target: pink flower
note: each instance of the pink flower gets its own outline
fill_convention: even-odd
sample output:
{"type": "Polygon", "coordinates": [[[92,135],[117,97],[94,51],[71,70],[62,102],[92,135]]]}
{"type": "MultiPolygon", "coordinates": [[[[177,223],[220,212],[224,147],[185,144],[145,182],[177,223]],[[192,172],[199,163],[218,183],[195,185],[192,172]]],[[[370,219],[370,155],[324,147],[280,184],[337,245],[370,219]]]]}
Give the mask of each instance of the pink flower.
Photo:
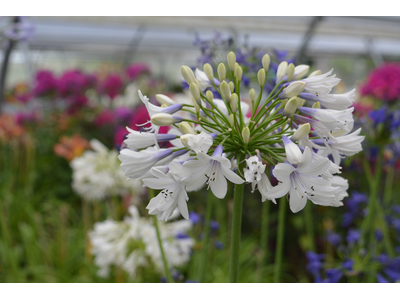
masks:
{"type": "Polygon", "coordinates": [[[69,70],[64,72],[58,81],[58,91],[60,96],[64,97],[80,95],[83,95],[90,86],[94,85],[95,81],[95,77],[91,75],[85,75],[82,71],[78,70],[69,70]]]}
{"type": "Polygon", "coordinates": [[[110,125],[114,123],[114,112],[111,110],[104,110],[98,114],[94,122],[96,124],[94,125],[101,126],[110,125]]]}
{"type": "Polygon", "coordinates": [[[400,99],[400,64],[396,63],[387,63],[375,69],[370,73],[365,84],[361,88],[361,95],[366,96],[372,96],[378,99],[390,102],[400,99]]]}
{"type": "Polygon", "coordinates": [[[99,87],[99,93],[108,95],[112,99],[122,92],[123,84],[123,82],[121,76],[117,74],[109,74],[101,83],[99,87]]]}
{"type": "Polygon", "coordinates": [[[150,69],[147,64],[143,63],[133,63],[135,64],[131,64],[126,70],[126,73],[129,79],[134,80],[138,78],[141,74],[146,73],[150,73],[150,69]]]}
{"type": "Polygon", "coordinates": [[[77,112],[87,105],[88,104],[88,100],[86,96],[82,95],[75,95],[68,98],[67,99],[68,106],[67,110],[67,114],[71,115],[77,112]]]}
{"type": "Polygon", "coordinates": [[[46,70],[40,70],[36,73],[34,83],[33,94],[36,96],[45,96],[50,95],[56,93],[58,87],[58,83],[56,78],[53,73],[53,72],[46,70]]]}

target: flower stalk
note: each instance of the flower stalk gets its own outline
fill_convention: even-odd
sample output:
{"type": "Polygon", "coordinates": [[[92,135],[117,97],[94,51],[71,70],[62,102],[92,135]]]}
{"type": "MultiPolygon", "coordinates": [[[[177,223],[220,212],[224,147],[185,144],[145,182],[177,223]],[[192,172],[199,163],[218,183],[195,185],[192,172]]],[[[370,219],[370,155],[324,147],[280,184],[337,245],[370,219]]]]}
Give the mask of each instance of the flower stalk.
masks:
{"type": "Polygon", "coordinates": [[[284,241],[285,223],[285,217],[287,204],[286,201],[286,197],[282,197],[280,202],[279,205],[278,226],[277,233],[277,242],[275,255],[275,259],[274,274],[273,279],[275,283],[279,283],[279,281],[281,277],[282,266],[283,246],[284,241]]]}

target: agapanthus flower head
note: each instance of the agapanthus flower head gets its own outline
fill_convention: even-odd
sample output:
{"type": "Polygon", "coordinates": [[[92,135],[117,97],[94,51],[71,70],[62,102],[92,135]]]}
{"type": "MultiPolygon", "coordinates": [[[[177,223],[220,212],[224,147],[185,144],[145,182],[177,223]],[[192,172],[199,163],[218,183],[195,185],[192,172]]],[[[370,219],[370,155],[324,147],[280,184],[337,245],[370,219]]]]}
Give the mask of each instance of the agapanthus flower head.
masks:
{"type": "Polygon", "coordinates": [[[363,86],[361,88],[361,95],[366,96],[372,96],[377,99],[389,102],[392,102],[400,99],[400,63],[386,63],[372,70],[363,86]]]}
{"type": "MultiPolygon", "coordinates": [[[[157,273],[162,274],[163,270],[163,265],[161,253],[158,245],[157,234],[151,220],[141,217],[136,207],[130,205],[129,210],[130,215],[121,222],[109,219],[103,222],[95,223],[94,230],[89,233],[91,245],[91,251],[94,256],[94,262],[99,268],[98,275],[102,277],[108,277],[111,266],[116,266],[127,272],[131,278],[134,278],[139,267],[153,267],[157,273]]],[[[181,267],[189,261],[191,251],[194,241],[188,234],[192,227],[192,222],[185,220],[159,224],[161,239],[164,247],[165,255],[168,260],[170,267],[181,267]]]]}
{"type": "Polygon", "coordinates": [[[97,140],[91,140],[90,145],[93,150],[86,150],[81,157],[76,157],[70,162],[73,172],[73,177],[72,188],[86,201],[98,201],[106,199],[107,197],[122,196],[127,194],[134,195],[140,190],[141,183],[133,180],[127,181],[123,171],[119,166],[118,157],[118,152],[115,150],[109,150],[97,140]]]}
{"type": "Polygon", "coordinates": [[[276,83],[269,94],[264,95],[264,88],[268,83],[267,71],[271,62],[269,56],[260,56],[260,67],[257,73],[258,95],[254,88],[249,93],[251,104],[240,91],[246,68],[241,65],[242,53],[229,52],[226,65],[221,62],[216,69],[220,81],[215,79],[213,67],[207,62],[203,67],[204,72],[199,69],[193,70],[187,66],[181,66],[181,74],[188,85],[192,101],[178,105],[159,95],[161,106],[152,104],[148,97],[139,92],[139,96],[146,108],[149,116],[143,124],[136,123],[137,127],[125,141],[129,148],[122,149],[120,157],[122,167],[129,178],[142,179],[145,185],[163,191],[151,200],[148,206],[149,212],[165,221],[176,207],[184,217],[188,219],[187,192],[194,191],[206,186],[218,199],[226,197],[228,180],[238,185],[246,182],[252,185],[252,191],[259,190],[262,201],[275,199],[287,195],[291,210],[297,212],[304,208],[308,199],[315,204],[326,206],[340,206],[347,195],[348,180],[334,174],[340,173],[341,158],[353,155],[362,150],[361,143],[364,139],[359,130],[353,131],[354,121],[352,115],[354,108],[350,107],[354,98],[354,90],[342,95],[331,94],[332,88],[340,82],[332,70],[323,74],[319,72],[305,78],[310,68],[305,65],[296,66],[291,62],[283,61],[278,68],[276,83]],[[168,135],[160,134],[161,125],[171,125],[175,127],[168,135]],[[273,166],[273,175],[280,183],[273,188],[268,173],[273,166]],[[167,138],[174,148],[160,148],[159,142],[167,138]],[[311,94],[307,99],[300,99],[302,93],[311,94]]]}

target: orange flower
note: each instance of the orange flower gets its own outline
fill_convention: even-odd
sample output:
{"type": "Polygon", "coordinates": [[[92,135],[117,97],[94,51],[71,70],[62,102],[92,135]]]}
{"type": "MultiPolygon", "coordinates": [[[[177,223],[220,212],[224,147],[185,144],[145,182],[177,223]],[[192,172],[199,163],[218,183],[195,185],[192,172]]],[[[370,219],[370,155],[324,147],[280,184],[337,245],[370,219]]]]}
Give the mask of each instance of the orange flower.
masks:
{"type": "Polygon", "coordinates": [[[8,141],[13,138],[17,138],[21,136],[24,132],[24,129],[16,123],[14,116],[5,114],[0,116],[0,140],[4,141],[8,141]]]}
{"type": "Polygon", "coordinates": [[[82,155],[85,150],[89,148],[89,144],[88,141],[83,138],[79,135],[78,134],[74,134],[72,138],[69,138],[63,135],[60,139],[60,143],[54,145],[53,149],[55,153],[59,156],[63,157],[70,161],[74,158],[82,155]]]}

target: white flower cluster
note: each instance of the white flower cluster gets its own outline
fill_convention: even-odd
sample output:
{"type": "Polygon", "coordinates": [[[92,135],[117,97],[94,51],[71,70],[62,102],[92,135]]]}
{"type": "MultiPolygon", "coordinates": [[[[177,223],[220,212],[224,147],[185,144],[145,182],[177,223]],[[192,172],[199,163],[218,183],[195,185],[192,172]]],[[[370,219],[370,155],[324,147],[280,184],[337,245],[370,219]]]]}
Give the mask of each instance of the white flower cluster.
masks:
{"type": "Polygon", "coordinates": [[[131,133],[125,141],[128,147],[120,152],[121,166],[128,178],[142,179],[145,186],[163,191],[148,204],[149,213],[157,215],[160,220],[167,220],[176,208],[187,219],[187,191],[193,191],[207,185],[218,198],[224,198],[227,191],[227,180],[239,185],[245,181],[238,174],[243,171],[245,180],[261,193],[262,201],[275,199],[289,194],[291,211],[297,212],[304,207],[308,199],[319,205],[339,206],[346,195],[348,185],[346,180],[333,174],[340,173],[340,158],[353,155],[362,150],[361,143],[365,137],[359,136],[360,129],[351,133],[354,123],[351,106],[354,100],[354,90],[342,95],[331,94],[332,88],[341,81],[330,71],[321,75],[320,71],[313,72],[305,79],[310,67],[303,65],[295,66],[284,61],[278,67],[275,89],[263,100],[263,93],[270,61],[267,53],[262,60],[263,67],[257,74],[260,91],[257,97],[253,88],[249,92],[252,106],[241,100],[240,87],[243,72],[232,51],[228,56],[228,63],[233,79],[227,83],[225,64],[221,63],[217,70],[220,81],[215,79],[212,67],[208,64],[204,64],[204,72],[197,69],[195,73],[185,65],[181,69],[182,75],[188,84],[193,99],[192,104],[177,104],[165,95],[156,95],[161,106],[152,105],[139,91],[139,96],[147,108],[151,119],[146,123],[145,132],[137,132],[129,129],[131,133]],[[273,188],[266,173],[266,162],[275,167],[273,174],[281,183],[273,188]],[[158,134],[159,126],[175,125],[168,134],[158,134]],[[159,141],[170,141],[175,147],[164,149],[158,148],[159,141]],[[221,99],[214,99],[214,94],[206,88],[220,93],[221,99]],[[191,117],[186,119],[176,112],[191,113],[191,117]],[[245,159],[247,168],[237,168],[245,159]]]}
{"type": "MultiPolygon", "coordinates": [[[[163,261],[158,243],[156,230],[151,220],[141,217],[135,206],[130,206],[129,209],[130,216],[125,218],[123,222],[117,222],[112,220],[96,223],[93,230],[89,234],[91,246],[91,251],[95,258],[95,263],[99,268],[98,275],[102,277],[108,277],[111,265],[119,267],[128,273],[132,279],[134,278],[137,268],[141,266],[145,267],[154,266],[156,271],[161,274],[163,270],[163,261]]],[[[182,266],[189,261],[192,247],[194,243],[193,239],[186,235],[191,229],[193,225],[189,220],[180,220],[175,222],[159,224],[160,233],[166,257],[170,267],[178,267],[182,266]]]]}
{"type": "Polygon", "coordinates": [[[88,150],[80,157],[76,157],[70,162],[73,172],[73,179],[72,186],[76,193],[80,195],[85,201],[97,201],[102,200],[108,197],[119,196],[123,196],[127,194],[134,195],[142,189],[140,181],[132,180],[127,181],[125,176],[119,165],[118,156],[118,152],[115,150],[109,150],[101,143],[97,140],[91,140],[90,145],[93,151],[88,150]]]}

